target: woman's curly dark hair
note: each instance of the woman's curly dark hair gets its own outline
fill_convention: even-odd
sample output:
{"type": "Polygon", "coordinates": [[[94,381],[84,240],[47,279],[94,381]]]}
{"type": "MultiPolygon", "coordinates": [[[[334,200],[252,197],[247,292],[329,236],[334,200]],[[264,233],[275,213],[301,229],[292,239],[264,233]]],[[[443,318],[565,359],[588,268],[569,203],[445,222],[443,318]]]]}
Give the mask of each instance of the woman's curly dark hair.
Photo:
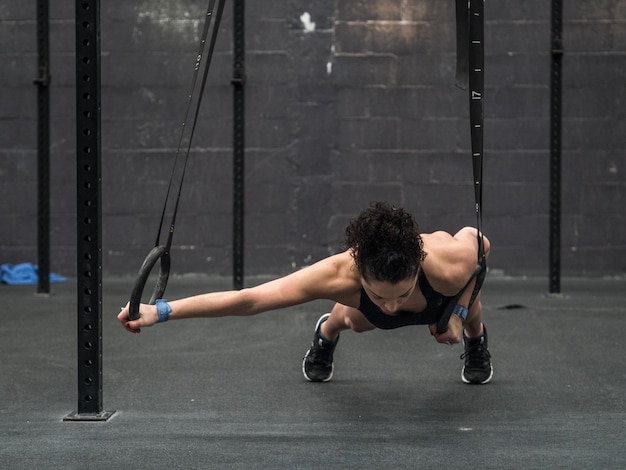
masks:
{"type": "Polygon", "coordinates": [[[348,249],[352,249],[352,256],[361,275],[367,280],[395,283],[415,276],[426,254],[423,250],[423,243],[420,235],[419,228],[412,215],[401,208],[396,208],[384,202],[372,202],[370,206],[349,222],[345,234],[345,241],[348,249]]]}

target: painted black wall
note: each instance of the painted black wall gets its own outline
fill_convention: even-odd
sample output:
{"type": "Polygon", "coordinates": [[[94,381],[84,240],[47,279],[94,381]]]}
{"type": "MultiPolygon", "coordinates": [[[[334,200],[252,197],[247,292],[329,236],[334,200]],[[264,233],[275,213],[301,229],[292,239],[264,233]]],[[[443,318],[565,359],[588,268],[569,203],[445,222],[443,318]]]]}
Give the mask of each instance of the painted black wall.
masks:
{"type": "MultiPolygon", "coordinates": [[[[246,3],[246,275],[284,274],[340,250],[346,220],[373,200],[383,199],[413,210],[423,231],[448,230],[474,224],[467,95],[453,86],[455,63],[454,1],[413,0],[282,0],[246,3]]],[[[134,274],[154,242],[190,84],[206,2],[195,0],[102,1],[103,270],[107,274],[134,274]]],[[[490,268],[509,275],[547,275],[548,271],[550,1],[543,0],[486,2],[486,63],[484,228],[493,245],[490,268]]],[[[626,154],[624,112],[626,73],[626,8],[621,0],[594,0],[564,3],[563,144],[563,275],[623,275],[626,271],[626,154]]],[[[189,167],[174,242],[173,271],[231,275],[232,229],[232,7],[228,3],[189,167]]],[[[35,2],[6,0],[0,8],[0,263],[36,262],[36,77],[35,2]]],[[[75,270],[74,2],[51,0],[52,99],[51,144],[52,271],[72,276],[75,270]]]]}

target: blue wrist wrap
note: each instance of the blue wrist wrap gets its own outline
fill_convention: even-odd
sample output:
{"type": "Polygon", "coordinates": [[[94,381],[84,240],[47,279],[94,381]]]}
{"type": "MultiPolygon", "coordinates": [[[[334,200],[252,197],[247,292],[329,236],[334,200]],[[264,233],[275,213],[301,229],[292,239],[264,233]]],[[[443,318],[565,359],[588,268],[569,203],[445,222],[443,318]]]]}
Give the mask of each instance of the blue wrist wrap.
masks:
{"type": "Polygon", "coordinates": [[[465,321],[467,317],[468,312],[468,308],[457,304],[454,308],[452,313],[457,316],[460,317],[462,321],[465,321]]]}
{"type": "Polygon", "coordinates": [[[168,303],[166,299],[159,299],[155,302],[157,310],[158,323],[165,322],[169,320],[169,315],[172,310],[168,303]]]}

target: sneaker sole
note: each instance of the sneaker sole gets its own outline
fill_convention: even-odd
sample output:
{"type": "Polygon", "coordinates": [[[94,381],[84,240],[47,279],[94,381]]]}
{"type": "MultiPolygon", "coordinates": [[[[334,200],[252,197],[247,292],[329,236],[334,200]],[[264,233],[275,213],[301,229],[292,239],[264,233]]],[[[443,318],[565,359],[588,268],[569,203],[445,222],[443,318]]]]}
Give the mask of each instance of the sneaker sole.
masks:
{"type": "Polygon", "coordinates": [[[471,381],[466,379],[464,374],[465,370],[465,366],[463,367],[461,377],[463,382],[467,384],[481,384],[481,385],[489,383],[491,381],[493,374],[493,367],[494,366],[490,365],[490,373],[488,377],[484,380],[482,381],[471,381]]]}
{"type": "MultiPolygon", "coordinates": [[[[306,360],[309,354],[310,350],[308,350],[303,360],[302,365],[302,371],[305,378],[310,382],[327,382],[331,380],[334,372],[334,363],[332,366],[330,375],[326,378],[321,380],[313,379],[309,378],[305,370],[305,366],[306,360]]],[[[316,332],[323,321],[324,321],[331,315],[328,313],[323,315],[319,318],[314,331],[316,332]]]]}

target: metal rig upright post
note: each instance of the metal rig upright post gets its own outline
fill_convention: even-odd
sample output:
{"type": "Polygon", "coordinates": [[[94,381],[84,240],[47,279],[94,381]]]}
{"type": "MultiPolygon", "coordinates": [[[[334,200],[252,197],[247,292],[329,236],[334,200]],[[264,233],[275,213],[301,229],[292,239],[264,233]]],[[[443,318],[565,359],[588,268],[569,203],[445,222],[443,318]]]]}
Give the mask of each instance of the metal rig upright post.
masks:
{"type": "Polygon", "coordinates": [[[65,421],[106,421],[114,412],[102,411],[102,308],[101,188],[100,43],[100,0],[77,0],[75,9],[76,23],[76,82],[77,184],[77,301],[78,333],[78,411],[66,417],[65,421]]]}
{"type": "Polygon", "coordinates": [[[552,0],[551,19],[551,76],[550,99],[550,211],[549,234],[550,245],[549,250],[549,293],[558,295],[561,291],[560,281],[561,271],[561,159],[562,77],[561,73],[562,67],[563,48],[562,31],[562,0],[552,0]]]}
{"type": "Polygon", "coordinates": [[[38,294],[50,294],[50,288],[50,154],[50,68],[49,35],[49,0],[37,0],[37,33],[38,67],[37,77],[34,82],[38,89],[37,98],[38,121],[37,126],[37,144],[38,212],[37,224],[38,254],[38,294]]]}
{"type": "Polygon", "coordinates": [[[234,89],[234,116],[233,151],[234,155],[233,168],[233,281],[235,290],[243,288],[244,242],[244,181],[245,123],[244,89],[245,81],[245,53],[244,30],[245,23],[244,10],[244,0],[234,0],[234,57],[232,82],[234,89]]]}

